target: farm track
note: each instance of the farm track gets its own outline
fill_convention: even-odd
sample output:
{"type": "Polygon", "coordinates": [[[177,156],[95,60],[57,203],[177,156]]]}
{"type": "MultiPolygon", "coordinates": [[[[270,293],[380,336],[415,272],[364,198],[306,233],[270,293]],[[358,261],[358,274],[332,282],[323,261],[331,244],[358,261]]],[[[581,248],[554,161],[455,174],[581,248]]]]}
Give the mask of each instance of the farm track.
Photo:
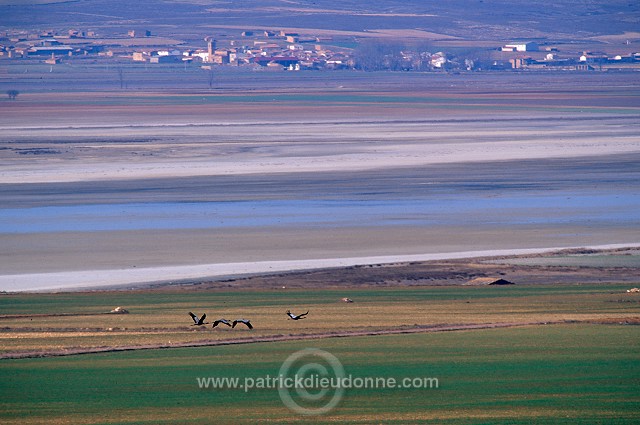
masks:
{"type": "Polygon", "coordinates": [[[351,337],[425,333],[459,331],[547,325],[583,323],[604,324],[640,324],[640,318],[627,319],[608,318],[606,319],[581,321],[571,320],[540,321],[526,322],[500,322],[480,324],[434,325],[421,325],[401,327],[390,329],[382,329],[332,332],[309,334],[270,335],[266,336],[241,338],[225,340],[207,340],[183,342],[166,344],[149,344],[118,346],[61,349],[57,350],[13,352],[1,353],[0,359],[42,358],[47,357],[55,357],[87,354],[142,350],[197,347],[235,345],[242,344],[295,341],[351,337]]]}

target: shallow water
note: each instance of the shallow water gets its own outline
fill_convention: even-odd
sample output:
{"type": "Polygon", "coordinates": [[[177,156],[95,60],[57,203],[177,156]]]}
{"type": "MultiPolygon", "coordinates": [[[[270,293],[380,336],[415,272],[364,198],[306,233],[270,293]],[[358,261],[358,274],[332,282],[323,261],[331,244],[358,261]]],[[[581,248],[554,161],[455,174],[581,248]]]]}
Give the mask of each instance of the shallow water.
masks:
{"type": "Polygon", "coordinates": [[[41,232],[138,230],[151,229],[184,229],[274,226],[309,226],[316,227],[416,225],[420,226],[483,225],[531,225],[540,224],[607,225],[626,226],[640,228],[640,193],[613,193],[577,194],[563,191],[550,194],[514,192],[487,197],[485,193],[476,194],[466,193],[462,196],[433,196],[425,198],[385,200],[366,199],[319,200],[315,199],[202,202],[171,202],[125,203],[56,206],[25,208],[0,209],[0,233],[32,233],[41,232]]]}
{"type": "MultiPolygon", "coordinates": [[[[51,274],[45,279],[48,285],[69,286],[68,273],[80,273],[78,285],[107,285],[113,283],[114,270],[161,270],[156,274],[134,278],[141,282],[219,275],[208,269],[197,269],[195,265],[263,264],[271,272],[272,263],[351,258],[404,258],[408,255],[429,255],[502,250],[632,244],[640,242],[640,154],[606,156],[464,163],[405,168],[386,168],[364,171],[309,172],[74,182],[0,184],[0,276],[10,280],[23,275],[22,283],[14,282],[4,288],[32,289],[42,283],[38,273],[61,273],[58,283],[51,282],[51,274]],[[166,275],[163,268],[171,265],[190,274],[166,275]]],[[[133,282],[133,275],[126,275],[121,282],[133,282]]],[[[232,269],[226,275],[247,273],[232,269]]]]}

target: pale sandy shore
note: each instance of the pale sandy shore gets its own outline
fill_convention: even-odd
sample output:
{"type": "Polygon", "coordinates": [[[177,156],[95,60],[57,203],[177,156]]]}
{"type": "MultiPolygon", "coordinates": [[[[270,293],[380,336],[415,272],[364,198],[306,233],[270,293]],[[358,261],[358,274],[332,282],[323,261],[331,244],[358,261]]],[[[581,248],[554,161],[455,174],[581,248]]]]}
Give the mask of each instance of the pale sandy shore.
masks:
{"type": "Polygon", "coordinates": [[[0,290],[11,292],[43,292],[99,289],[143,286],[156,283],[167,283],[181,281],[210,279],[257,274],[327,268],[346,267],[358,265],[381,264],[436,260],[546,253],[568,248],[613,249],[627,247],[640,247],[640,243],[634,244],[614,244],[584,247],[567,247],[470,251],[397,256],[383,256],[275,261],[240,262],[236,263],[207,264],[188,266],[162,267],[110,270],[93,270],[70,272],[28,274],[0,276],[0,290]]]}

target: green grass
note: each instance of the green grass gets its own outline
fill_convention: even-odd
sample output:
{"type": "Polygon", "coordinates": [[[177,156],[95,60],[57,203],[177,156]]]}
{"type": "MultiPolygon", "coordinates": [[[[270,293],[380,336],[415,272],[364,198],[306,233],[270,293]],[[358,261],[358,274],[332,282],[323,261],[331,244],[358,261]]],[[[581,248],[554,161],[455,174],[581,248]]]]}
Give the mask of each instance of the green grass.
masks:
{"type": "Polygon", "coordinates": [[[499,287],[484,286],[410,287],[323,289],[286,289],[242,291],[175,291],[38,294],[13,294],[0,296],[0,354],[14,353],[56,353],[66,349],[102,349],[106,347],[129,347],[139,345],[177,345],[239,339],[250,337],[265,338],[284,335],[325,334],[337,331],[369,331],[439,325],[477,324],[501,322],[524,323],[570,321],[604,321],[611,322],[636,321],[640,315],[640,307],[637,294],[626,294],[627,285],[612,284],[606,285],[522,285],[499,287]],[[255,327],[253,331],[193,327],[188,312],[207,313],[209,321],[222,317],[232,320],[241,317],[251,319],[255,327]],[[296,312],[311,311],[308,319],[295,322],[287,319],[285,312],[288,308],[296,312]],[[116,306],[122,306],[131,312],[126,315],[98,314],[108,312],[116,306]],[[343,296],[356,300],[352,305],[339,301],[343,296]]]}
{"type": "MultiPolygon", "coordinates": [[[[638,326],[571,325],[425,334],[350,338],[183,349],[150,350],[40,359],[0,360],[0,423],[254,423],[264,417],[279,422],[420,423],[631,423],[640,376],[637,364],[640,335],[638,326]],[[331,415],[311,419],[287,410],[275,390],[257,390],[247,394],[240,390],[198,390],[195,378],[208,376],[251,377],[276,376],[284,359],[297,350],[314,346],[336,354],[350,374],[362,377],[438,377],[441,386],[436,390],[380,389],[351,389],[331,415]]],[[[26,315],[0,320],[1,351],[57,350],[62,348],[160,344],[257,336],[320,333],[340,330],[379,329],[417,324],[506,322],[639,317],[640,311],[635,294],[625,294],[629,284],[591,285],[520,285],[499,287],[479,286],[204,291],[190,292],[180,291],[35,294],[7,294],[0,296],[0,315],[26,315]],[[249,314],[257,328],[253,331],[195,329],[186,314],[189,309],[214,317],[220,314],[249,314]],[[311,309],[310,319],[297,322],[286,320],[284,310],[311,309]],[[118,305],[130,309],[130,315],[83,315],[108,311],[118,305]],[[44,314],[76,313],[80,316],[28,317],[44,314]],[[344,295],[356,300],[352,305],[338,302],[344,295]]]]}
{"type": "Polygon", "coordinates": [[[408,335],[330,339],[310,342],[267,343],[233,346],[156,350],[38,359],[0,361],[0,422],[5,423],[255,423],[261,420],[285,422],[402,423],[474,424],[585,423],[636,424],[640,401],[640,369],[639,365],[640,328],[633,326],[561,325],[554,326],[408,335]],[[339,405],[326,416],[301,417],[283,405],[276,390],[264,389],[255,391],[198,389],[196,378],[210,376],[249,378],[277,375],[281,364],[291,353],[309,346],[329,351],[341,361],[347,374],[360,377],[437,377],[439,389],[348,389],[339,405]]]}
{"type": "Polygon", "coordinates": [[[293,305],[324,304],[333,304],[342,297],[350,297],[360,303],[391,302],[441,301],[464,300],[499,300],[505,298],[514,298],[518,299],[536,296],[568,297],[573,295],[622,294],[629,288],[629,284],[603,285],[599,284],[579,285],[518,285],[497,287],[493,286],[446,286],[398,287],[386,288],[304,289],[233,291],[179,292],[174,291],[160,292],[135,292],[117,291],[100,293],[98,297],[93,293],[27,294],[8,294],[0,295],[0,315],[23,314],[93,313],[108,311],[116,306],[136,306],[150,312],[161,312],[174,307],[182,308],[183,305],[202,306],[234,307],[238,306],[255,307],[271,306],[288,308],[293,305]]]}
{"type": "Polygon", "coordinates": [[[457,98],[453,96],[407,96],[376,94],[346,93],[316,93],[290,94],[275,93],[232,95],[210,94],[182,95],[146,95],[130,96],[126,95],[114,96],[109,95],[93,97],[89,100],[68,98],[56,99],[56,103],[62,103],[68,105],[136,106],[179,105],[252,105],[261,104],[270,105],[277,104],[304,107],[311,105],[329,107],[352,106],[387,108],[405,108],[409,105],[413,108],[434,108],[446,110],[454,110],[509,111],[514,110],[548,112],[582,113],[587,112],[596,113],[639,114],[638,107],[608,107],[560,105],[532,105],[525,101],[519,103],[512,100],[506,101],[502,97],[478,98],[471,97],[457,98]]]}

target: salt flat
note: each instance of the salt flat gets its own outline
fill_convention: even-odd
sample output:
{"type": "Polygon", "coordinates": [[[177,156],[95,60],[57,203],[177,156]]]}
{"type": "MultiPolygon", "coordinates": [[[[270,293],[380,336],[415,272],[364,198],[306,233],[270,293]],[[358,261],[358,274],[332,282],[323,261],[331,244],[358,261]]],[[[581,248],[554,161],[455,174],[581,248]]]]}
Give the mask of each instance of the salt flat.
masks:
{"type": "Polygon", "coordinates": [[[365,91],[331,93],[309,92],[293,97],[279,92],[230,96],[222,94],[102,94],[96,98],[84,93],[32,94],[10,109],[2,104],[0,147],[0,290],[72,287],[186,279],[244,273],[420,258],[467,253],[638,243],[640,236],[639,108],[624,80],[614,79],[611,87],[600,81],[586,93],[579,83],[569,87],[552,84],[547,91],[478,91],[478,86],[399,91],[373,95],[365,91]]]}
{"type": "Polygon", "coordinates": [[[565,123],[546,123],[545,117],[525,124],[511,120],[446,122],[430,121],[389,122],[384,120],[369,123],[353,122],[260,123],[240,122],[230,125],[189,124],[168,126],[157,124],[122,126],[20,127],[6,127],[4,138],[51,150],[60,153],[54,158],[34,158],[30,161],[18,161],[5,154],[0,176],[0,183],[26,183],[92,181],[101,180],[303,172],[331,172],[424,166],[436,164],[572,157],[634,153],[640,150],[637,122],[633,117],[617,117],[611,120],[569,120],[565,123]],[[51,144],[50,139],[66,141],[51,144]]]}
{"type": "MultiPolygon", "coordinates": [[[[207,279],[216,279],[234,276],[242,276],[254,274],[265,274],[296,270],[304,270],[347,267],[358,265],[365,265],[467,258],[547,253],[568,248],[567,246],[554,248],[502,249],[478,251],[450,252],[411,255],[332,258],[297,260],[202,264],[187,266],[119,269],[115,270],[92,270],[72,272],[58,272],[10,275],[0,275],[0,289],[11,292],[32,291],[84,290],[111,288],[135,288],[150,284],[180,282],[207,279]]],[[[628,243],[585,247],[591,249],[612,249],[624,247],[638,247],[640,244],[628,243]]]]}

